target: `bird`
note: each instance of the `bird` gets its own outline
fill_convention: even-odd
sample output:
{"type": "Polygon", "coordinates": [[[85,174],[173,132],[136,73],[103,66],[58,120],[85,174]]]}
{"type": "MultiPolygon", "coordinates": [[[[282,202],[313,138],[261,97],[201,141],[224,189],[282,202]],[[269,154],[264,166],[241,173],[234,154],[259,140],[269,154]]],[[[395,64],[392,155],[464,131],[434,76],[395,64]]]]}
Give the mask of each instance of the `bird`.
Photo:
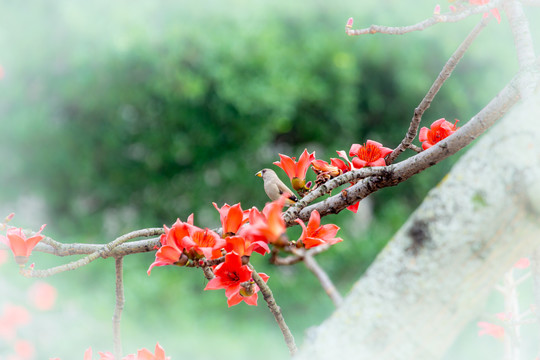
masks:
{"type": "Polygon", "coordinates": [[[298,200],[291,190],[281,181],[275,172],[271,169],[265,168],[255,174],[257,176],[262,178],[264,183],[264,188],[265,192],[272,201],[278,200],[284,193],[289,194],[284,204],[288,206],[295,204],[298,200]]]}

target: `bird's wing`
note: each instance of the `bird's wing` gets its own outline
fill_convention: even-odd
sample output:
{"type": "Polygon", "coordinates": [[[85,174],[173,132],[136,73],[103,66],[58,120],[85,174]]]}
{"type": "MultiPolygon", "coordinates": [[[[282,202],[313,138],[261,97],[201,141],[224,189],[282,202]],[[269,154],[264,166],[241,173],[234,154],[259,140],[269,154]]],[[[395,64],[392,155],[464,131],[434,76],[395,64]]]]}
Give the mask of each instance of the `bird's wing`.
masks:
{"type": "Polygon", "coordinates": [[[297,198],[288,187],[281,182],[280,182],[276,184],[280,195],[284,193],[287,193],[290,200],[296,202],[298,201],[297,198]]]}

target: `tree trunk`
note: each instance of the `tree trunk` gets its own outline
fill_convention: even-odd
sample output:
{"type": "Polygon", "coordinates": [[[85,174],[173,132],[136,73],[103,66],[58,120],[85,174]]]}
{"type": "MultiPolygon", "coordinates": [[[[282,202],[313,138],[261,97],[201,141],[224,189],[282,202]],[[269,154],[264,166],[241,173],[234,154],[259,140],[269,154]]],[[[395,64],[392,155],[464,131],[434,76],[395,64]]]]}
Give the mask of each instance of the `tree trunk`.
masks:
{"type": "Polygon", "coordinates": [[[296,359],[336,359],[340,358],[369,359],[440,359],[466,324],[477,316],[493,286],[519,258],[530,255],[539,244],[540,234],[540,96],[538,92],[526,103],[520,103],[474,145],[469,150],[454,167],[448,176],[432,191],[380,254],[364,275],[354,286],[339,309],[307,338],[296,359]]]}

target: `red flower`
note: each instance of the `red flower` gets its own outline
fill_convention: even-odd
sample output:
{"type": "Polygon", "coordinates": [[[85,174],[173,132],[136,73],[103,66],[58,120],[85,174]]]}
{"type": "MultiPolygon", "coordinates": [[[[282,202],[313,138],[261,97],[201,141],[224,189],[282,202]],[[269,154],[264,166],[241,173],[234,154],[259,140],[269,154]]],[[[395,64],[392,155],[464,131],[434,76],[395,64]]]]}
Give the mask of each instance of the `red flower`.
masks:
{"type": "Polygon", "coordinates": [[[188,217],[187,222],[183,222],[178,219],[177,220],[170,229],[164,225],[164,229],[165,233],[161,235],[160,240],[162,245],[156,253],[155,260],[150,266],[147,272],[149,276],[154,266],[175,265],[183,266],[187,261],[187,256],[183,255],[184,247],[182,242],[184,238],[190,236],[190,229],[197,229],[193,224],[193,214],[188,217]]]}
{"type": "MultiPolygon", "coordinates": [[[[99,356],[100,356],[99,360],[115,360],[115,359],[114,355],[110,352],[104,352],[106,353],[100,352],[98,352],[99,356]]],[[[89,360],[93,359],[91,357],[92,353],[91,352],[91,348],[89,348],[90,350],[90,355],[88,358],[89,360]]],[[[85,351],[85,356],[84,360],[86,360],[87,353],[85,351]]],[[[129,357],[131,355],[128,355],[128,357],[122,360],[128,359],[131,360],[129,357]]]]}
{"type": "Polygon", "coordinates": [[[327,180],[338,176],[342,174],[342,172],[340,168],[323,160],[314,160],[311,165],[313,170],[317,175],[319,177],[317,178],[322,177],[327,180]]]}
{"type": "MultiPolygon", "coordinates": [[[[163,348],[158,344],[160,343],[156,343],[154,354],[153,354],[148,350],[145,348],[138,350],[137,355],[137,357],[133,357],[134,360],[169,360],[172,358],[165,356],[165,352],[163,348]]],[[[125,359],[128,360],[128,358],[125,359]]]]}
{"type": "Polygon", "coordinates": [[[252,242],[259,241],[270,243],[284,245],[280,242],[282,235],[286,232],[286,227],[282,217],[282,210],[287,196],[285,193],[281,198],[271,203],[267,203],[262,212],[262,213],[254,207],[250,210],[249,225],[242,229],[243,230],[239,234],[252,242]]]}
{"type": "Polygon", "coordinates": [[[455,125],[458,120],[453,124],[445,120],[445,118],[441,118],[432,123],[429,129],[425,127],[422,127],[419,134],[419,141],[422,142],[422,148],[425,150],[431,147],[435,144],[454,133],[458,129],[455,125]]]}
{"type": "Polygon", "coordinates": [[[222,225],[222,231],[223,237],[235,235],[238,231],[242,224],[247,221],[247,216],[248,212],[244,213],[241,208],[240,203],[231,206],[225,203],[220,209],[215,202],[213,204],[216,209],[220,214],[220,218],[222,225]]]}
{"type": "Polygon", "coordinates": [[[254,251],[262,255],[271,252],[267,244],[264,239],[251,241],[241,236],[226,237],[226,244],[225,249],[227,253],[234,251],[241,256],[251,256],[252,252],[254,251]]]}
{"type": "Polygon", "coordinates": [[[353,166],[351,162],[349,160],[345,151],[343,150],[339,150],[341,151],[336,151],[338,155],[344,159],[345,159],[345,161],[341,159],[335,158],[331,158],[331,164],[337,167],[344,173],[345,173],[352,170],[353,166]]]}
{"type": "Polygon", "coordinates": [[[207,228],[205,230],[194,227],[190,231],[190,236],[182,238],[182,245],[187,252],[189,258],[199,258],[203,256],[207,259],[213,259],[222,256],[221,249],[225,247],[225,240],[220,237],[217,233],[207,228]]]}
{"type": "Polygon", "coordinates": [[[7,237],[0,235],[0,241],[4,243],[10,247],[15,257],[16,262],[21,265],[26,263],[33,249],[37,244],[40,241],[45,237],[40,234],[43,229],[46,225],[42,225],[40,229],[36,234],[29,238],[26,237],[21,228],[9,228],[7,231],[7,237]]]}
{"type": "MultiPolygon", "coordinates": [[[[252,277],[252,270],[246,265],[242,265],[242,260],[240,256],[234,252],[226,254],[225,261],[215,267],[214,271],[215,277],[206,284],[205,290],[210,290],[225,289],[225,294],[228,300],[227,301],[229,307],[233,306],[244,300],[248,305],[257,305],[257,292],[259,289],[257,285],[253,283],[252,277]]],[[[267,274],[259,273],[266,283],[268,278],[267,274]]]]}
{"type": "Polygon", "coordinates": [[[392,152],[392,149],[384,147],[379,143],[368,139],[364,145],[354,144],[351,147],[349,153],[350,156],[356,156],[352,159],[352,163],[356,169],[359,169],[368,166],[385,166],[386,164],[384,158],[386,156],[392,152]]]}
{"type": "Polygon", "coordinates": [[[477,324],[480,329],[478,335],[480,336],[484,335],[488,335],[498,339],[502,339],[504,336],[505,332],[503,327],[498,325],[493,324],[488,322],[478,322],[477,324]]]}
{"type": "Polygon", "coordinates": [[[294,161],[297,159],[295,157],[291,158],[285,155],[279,154],[280,160],[279,162],[272,163],[276,165],[284,170],[290,179],[294,190],[305,190],[305,179],[307,171],[310,165],[315,159],[315,152],[309,154],[306,148],[301,155],[298,162],[294,161]]]}
{"type": "Polygon", "coordinates": [[[311,213],[307,228],[302,220],[296,218],[296,221],[302,226],[303,230],[302,234],[299,240],[303,243],[306,249],[328,243],[332,245],[342,241],[344,241],[340,238],[336,238],[335,236],[340,228],[334,224],[320,225],[320,216],[319,211],[315,210],[311,213]]]}

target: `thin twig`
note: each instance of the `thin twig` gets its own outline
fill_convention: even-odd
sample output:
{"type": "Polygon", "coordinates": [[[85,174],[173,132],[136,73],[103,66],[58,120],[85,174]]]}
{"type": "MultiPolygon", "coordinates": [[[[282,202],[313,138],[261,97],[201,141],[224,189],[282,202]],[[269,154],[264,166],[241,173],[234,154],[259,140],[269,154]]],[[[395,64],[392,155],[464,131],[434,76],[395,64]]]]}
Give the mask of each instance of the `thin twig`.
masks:
{"type": "Polygon", "coordinates": [[[123,282],[123,257],[116,257],[115,260],[116,282],[116,301],[113,319],[113,338],[114,354],[116,359],[120,359],[122,355],[122,348],[120,327],[121,317],[125,302],[123,282]]]}
{"type": "MultiPolygon", "coordinates": [[[[278,250],[272,252],[271,263],[275,265],[282,266],[286,266],[293,265],[299,262],[303,261],[304,256],[294,251],[294,255],[290,255],[286,257],[278,257],[277,254],[278,250]]],[[[331,248],[331,244],[325,244],[306,250],[305,253],[309,253],[312,256],[319,254],[331,248]]]]}
{"type": "Polygon", "coordinates": [[[425,30],[427,28],[440,23],[451,23],[460,21],[470,16],[481,13],[484,13],[498,6],[498,2],[491,1],[489,4],[478,6],[473,6],[465,9],[457,13],[443,14],[435,14],[431,17],[413,25],[398,27],[372,25],[367,28],[352,30],[354,29],[346,28],[347,35],[351,36],[355,36],[367,34],[373,34],[380,33],[394,35],[402,35],[406,33],[425,30]]]}
{"type": "Polygon", "coordinates": [[[338,307],[342,304],[343,300],[341,295],[327,274],[319,265],[312,255],[308,252],[305,252],[303,256],[305,266],[315,275],[326,293],[330,298],[336,307],[338,307]]]}
{"type": "Polygon", "coordinates": [[[295,355],[297,351],[297,346],[296,346],[294,338],[283,317],[280,308],[277,304],[274,298],[271,290],[261,277],[258,274],[252,265],[248,263],[249,268],[252,270],[252,277],[255,282],[258,286],[263,296],[279,327],[282,332],[285,341],[288,347],[291,356],[295,355]]]}
{"type": "Polygon", "coordinates": [[[441,88],[444,83],[450,76],[465,53],[481,31],[487,24],[491,17],[488,17],[481,20],[473,29],[459,46],[446,63],[436,79],[427,93],[420,103],[415,109],[407,134],[401,142],[386,159],[386,165],[390,164],[404,151],[411,146],[412,142],[416,137],[422,116],[426,110],[430,107],[432,101],[441,88]]]}

